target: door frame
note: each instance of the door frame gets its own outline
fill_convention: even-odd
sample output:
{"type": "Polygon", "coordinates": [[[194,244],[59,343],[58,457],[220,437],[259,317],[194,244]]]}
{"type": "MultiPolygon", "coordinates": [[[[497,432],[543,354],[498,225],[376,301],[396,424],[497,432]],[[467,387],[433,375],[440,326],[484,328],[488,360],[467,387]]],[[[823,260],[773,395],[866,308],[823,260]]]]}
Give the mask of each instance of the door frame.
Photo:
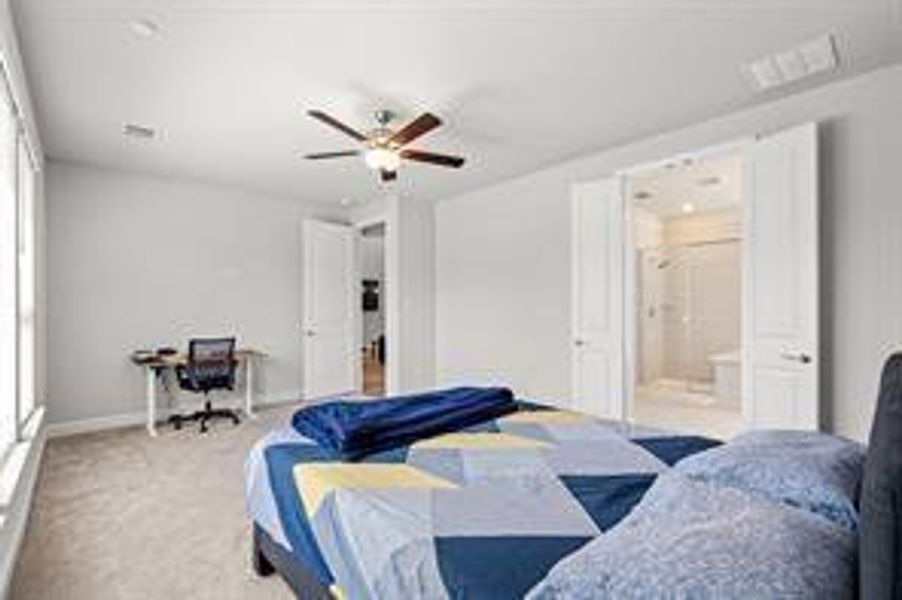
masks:
{"type": "Polygon", "coordinates": [[[624,242],[623,263],[623,308],[624,332],[623,345],[624,364],[623,418],[632,423],[634,414],[637,368],[637,338],[638,328],[636,320],[636,252],[633,227],[633,200],[629,193],[629,177],[650,169],[687,161],[695,161],[730,154],[739,155],[742,161],[743,170],[741,214],[741,295],[740,351],[741,355],[740,384],[741,394],[740,411],[744,425],[750,423],[752,412],[751,399],[744,393],[746,372],[742,366],[747,364],[747,346],[746,341],[750,324],[750,304],[745,297],[751,272],[747,245],[749,225],[748,214],[751,190],[749,178],[745,176],[749,167],[749,151],[759,136],[747,136],[728,142],[672,154],[667,157],[641,163],[616,171],[615,176],[621,180],[621,188],[623,195],[623,238],[624,242]]]}
{"type": "MultiPolygon", "coordinates": [[[[389,213],[385,211],[354,221],[352,225],[356,233],[356,278],[359,283],[361,279],[361,266],[360,249],[363,230],[378,225],[384,226],[383,245],[383,279],[380,292],[380,298],[384,311],[384,333],[386,340],[383,366],[384,380],[384,395],[388,396],[394,393],[395,387],[391,366],[392,354],[391,349],[393,344],[389,341],[394,337],[395,328],[399,316],[388,299],[392,297],[393,274],[398,272],[393,266],[394,254],[392,249],[393,245],[389,243],[391,228],[389,213]]],[[[362,348],[364,334],[362,310],[359,315],[356,331],[356,341],[358,348],[362,348]]],[[[359,381],[357,383],[358,391],[362,392],[363,388],[362,361],[358,368],[359,381]]]]}

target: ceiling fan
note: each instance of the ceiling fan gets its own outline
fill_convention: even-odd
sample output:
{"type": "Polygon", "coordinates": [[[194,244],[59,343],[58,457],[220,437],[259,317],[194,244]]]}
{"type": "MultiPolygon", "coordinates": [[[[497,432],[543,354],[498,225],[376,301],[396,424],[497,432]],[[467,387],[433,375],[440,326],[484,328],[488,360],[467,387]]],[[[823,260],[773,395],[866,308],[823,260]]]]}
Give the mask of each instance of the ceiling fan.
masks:
{"type": "Polygon", "coordinates": [[[356,156],[363,156],[367,167],[379,171],[382,182],[395,181],[402,159],[427,163],[443,167],[460,168],[465,162],[465,158],[417,150],[405,146],[443,124],[441,120],[431,113],[425,113],[399,129],[394,129],[389,126],[395,115],[390,110],[376,110],[375,117],[378,126],[366,134],[364,134],[319,110],[309,110],[308,115],[344,133],[364,145],[361,149],[317,153],[305,155],[307,159],[316,160],[356,156]]]}

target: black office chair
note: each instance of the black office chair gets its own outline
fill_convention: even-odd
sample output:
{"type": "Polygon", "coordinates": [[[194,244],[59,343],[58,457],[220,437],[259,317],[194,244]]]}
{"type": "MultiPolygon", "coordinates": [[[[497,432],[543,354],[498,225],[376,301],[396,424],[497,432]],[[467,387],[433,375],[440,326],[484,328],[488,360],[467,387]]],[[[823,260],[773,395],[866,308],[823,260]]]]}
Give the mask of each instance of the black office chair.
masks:
{"type": "Polygon", "coordinates": [[[199,421],[201,433],[207,432],[207,423],[214,418],[230,418],[236,426],[241,422],[236,411],[231,409],[213,409],[208,395],[211,390],[234,389],[237,362],[235,358],[236,338],[190,339],[187,364],[178,366],[176,370],[180,388],[187,391],[204,394],[205,400],[204,409],[188,415],[175,415],[170,418],[176,429],[180,429],[184,421],[199,421]]]}

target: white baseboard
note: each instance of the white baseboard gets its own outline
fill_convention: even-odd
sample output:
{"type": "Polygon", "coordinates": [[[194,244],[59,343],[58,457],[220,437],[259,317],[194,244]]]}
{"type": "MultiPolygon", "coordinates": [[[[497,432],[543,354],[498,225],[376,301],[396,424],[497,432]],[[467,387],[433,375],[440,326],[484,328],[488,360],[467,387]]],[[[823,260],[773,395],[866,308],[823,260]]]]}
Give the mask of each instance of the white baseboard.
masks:
{"type": "MultiPolygon", "coordinates": [[[[53,423],[46,426],[46,434],[48,438],[56,438],[69,436],[144,425],[146,421],[146,413],[142,411],[53,423]]],[[[285,404],[300,403],[301,391],[288,390],[283,392],[274,393],[257,399],[254,404],[254,408],[272,407],[285,404]]],[[[161,406],[157,409],[158,421],[165,421],[172,414],[176,412],[188,412],[202,407],[202,402],[181,402],[177,409],[166,406],[161,406]]],[[[224,406],[230,402],[223,402],[224,406]]]]}
{"type": "Polygon", "coordinates": [[[55,423],[47,425],[47,434],[48,438],[66,437],[67,436],[135,426],[144,424],[146,417],[144,412],[135,412],[108,416],[55,423]]]}

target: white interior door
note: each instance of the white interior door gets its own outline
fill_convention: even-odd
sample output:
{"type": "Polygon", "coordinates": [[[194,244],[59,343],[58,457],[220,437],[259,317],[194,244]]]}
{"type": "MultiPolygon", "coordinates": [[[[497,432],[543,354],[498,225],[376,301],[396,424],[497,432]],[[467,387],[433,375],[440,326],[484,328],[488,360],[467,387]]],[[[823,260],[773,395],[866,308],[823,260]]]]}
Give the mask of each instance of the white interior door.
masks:
{"type": "Polygon", "coordinates": [[[819,425],[818,266],[818,205],[817,124],[808,124],[757,141],[751,145],[747,156],[748,206],[746,222],[746,325],[744,355],[746,367],[743,388],[744,409],[750,425],[757,428],[786,428],[817,429],[819,425]]]}
{"type": "Polygon", "coordinates": [[[356,347],[358,285],[356,279],[356,234],[353,228],[341,225],[310,220],[303,223],[303,315],[302,319],[303,351],[303,390],[305,400],[356,391],[360,357],[356,347]]]}
{"type": "Polygon", "coordinates": [[[575,409],[605,418],[619,419],[624,417],[624,272],[623,197],[620,177],[574,185],[572,192],[572,305],[572,382],[575,409]]]}

